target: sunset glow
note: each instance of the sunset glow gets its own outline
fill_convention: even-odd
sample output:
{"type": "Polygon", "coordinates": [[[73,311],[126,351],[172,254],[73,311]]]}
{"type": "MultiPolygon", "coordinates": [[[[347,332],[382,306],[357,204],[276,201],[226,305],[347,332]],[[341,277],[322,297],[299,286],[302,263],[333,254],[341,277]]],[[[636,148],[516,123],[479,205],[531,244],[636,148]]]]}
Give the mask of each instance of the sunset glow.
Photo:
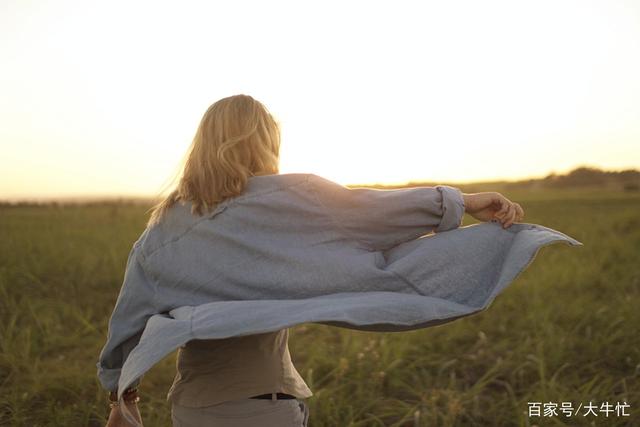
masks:
{"type": "Polygon", "coordinates": [[[154,195],[175,173],[203,113],[217,99],[241,92],[262,101],[280,121],[283,132],[281,172],[313,172],[342,183],[397,183],[420,180],[452,183],[543,176],[553,171],[562,173],[583,164],[611,169],[640,168],[640,3],[595,1],[481,2],[301,2],[139,2],[35,1],[9,0],[0,7],[0,93],[0,198],[87,195],[154,195]]]}

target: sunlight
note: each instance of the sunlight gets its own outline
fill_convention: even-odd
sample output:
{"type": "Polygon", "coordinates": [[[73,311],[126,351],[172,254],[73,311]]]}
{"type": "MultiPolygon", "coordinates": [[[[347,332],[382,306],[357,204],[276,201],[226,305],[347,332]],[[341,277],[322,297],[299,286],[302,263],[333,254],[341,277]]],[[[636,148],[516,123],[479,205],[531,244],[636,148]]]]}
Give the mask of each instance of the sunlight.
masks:
{"type": "Polygon", "coordinates": [[[250,94],[264,103],[282,123],[283,134],[281,172],[313,172],[342,183],[399,183],[419,180],[449,182],[523,178],[565,171],[585,163],[612,169],[640,166],[640,82],[640,56],[634,55],[640,43],[637,3],[543,1],[529,4],[504,1],[445,3],[325,2],[313,5],[296,2],[186,2],[178,8],[170,4],[114,2],[100,4],[72,1],[39,4],[13,1],[0,19],[0,51],[4,59],[0,112],[6,121],[0,129],[1,159],[0,196],[84,194],[155,194],[171,177],[188,146],[202,114],[216,99],[238,93],[250,94]]]}

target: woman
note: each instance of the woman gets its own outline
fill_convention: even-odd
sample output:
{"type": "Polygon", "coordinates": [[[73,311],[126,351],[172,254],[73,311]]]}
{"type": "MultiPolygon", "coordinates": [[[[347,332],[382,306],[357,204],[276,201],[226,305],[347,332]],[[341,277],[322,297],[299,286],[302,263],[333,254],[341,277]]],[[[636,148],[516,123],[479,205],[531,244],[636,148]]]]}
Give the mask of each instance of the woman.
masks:
{"type": "Polygon", "coordinates": [[[196,132],[178,187],[154,208],[146,230],[134,245],[127,264],[124,283],[109,324],[109,336],[98,361],[98,374],[104,388],[109,391],[112,408],[107,427],[130,425],[125,418],[127,414],[141,422],[136,404],[138,379],[154,363],[178,345],[177,374],[169,394],[174,426],[307,426],[308,408],[304,399],[313,395],[294,367],[288,349],[288,326],[308,321],[366,330],[404,330],[442,323],[482,310],[532,259],[539,247],[554,241],[581,244],[564,234],[540,226],[528,225],[510,233],[505,231],[525,215],[520,205],[495,192],[464,194],[454,187],[442,186],[393,190],[349,189],[313,174],[278,174],[280,135],[278,124],[261,103],[244,94],[218,100],[206,111],[196,132]],[[416,269],[415,259],[421,259],[420,245],[445,245],[434,251],[431,267],[440,272],[470,276],[463,268],[487,268],[494,272],[491,282],[478,273],[479,284],[451,288],[457,279],[416,269]],[[442,232],[459,229],[464,212],[497,225],[488,227],[466,227],[468,235],[442,232]],[[475,259],[488,252],[492,262],[474,265],[453,259],[438,261],[437,254],[454,253],[475,259]],[[153,346],[162,339],[168,342],[162,349],[153,346]],[[433,230],[437,238],[419,238],[433,230]],[[465,256],[461,250],[477,251],[465,256]],[[482,290],[482,299],[473,292],[482,290]]]}

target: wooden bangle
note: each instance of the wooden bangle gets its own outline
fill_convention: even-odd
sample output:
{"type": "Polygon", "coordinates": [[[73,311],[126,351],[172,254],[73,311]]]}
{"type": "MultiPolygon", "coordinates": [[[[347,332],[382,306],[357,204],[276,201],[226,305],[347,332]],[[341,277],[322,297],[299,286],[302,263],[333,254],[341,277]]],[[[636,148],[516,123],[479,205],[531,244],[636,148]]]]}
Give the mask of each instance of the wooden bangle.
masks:
{"type": "MultiPolygon", "coordinates": [[[[127,388],[123,393],[123,400],[127,401],[131,401],[137,398],[136,402],[140,400],[139,399],[137,392],[138,392],[137,388],[127,388]]],[[[117,391],[113,391],[109,393],[109,401],[112,402],[118,402],[117,393],[117,391]]]]}
{"type": "MultiPolygon", "coordinates": [[[[138,403],[140,399],[138,395],[134,398],[129,400],[125,400],[123,399],[126,404],[134,404],[138,403]]],[[[121,402],[117,401],[110,401],[109,405],[110,409],[112,409],[119,406],[121,402]]]]}

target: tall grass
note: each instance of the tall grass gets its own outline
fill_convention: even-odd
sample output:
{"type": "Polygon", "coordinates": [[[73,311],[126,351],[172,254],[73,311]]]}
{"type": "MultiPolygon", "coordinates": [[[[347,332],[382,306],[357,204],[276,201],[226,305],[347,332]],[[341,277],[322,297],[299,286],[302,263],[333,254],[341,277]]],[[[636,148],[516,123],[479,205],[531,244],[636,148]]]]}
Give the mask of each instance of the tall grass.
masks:
{"type": "MultiPolygon", "coordinates": [[[[579,249],[557,244],[542,248],[535,262],[484,312],[437,327],[401,333],[370,333],[305,323],[291,329],[290,348],[296,366],[315,394],[309,400],[311,427],[361,426],[640,426],[640,197],[634,193],[559,190],[551,192],[504,192],[525,207],[527,220],[561,230],[585,243],[579,249]],[[598,405],[625,401],[630,405],[628,417],[583,415],[584,409],[576,416],[528,417],[528,402],[567,402],[598,405]]],[[[0,207],[0,426],[103,426],[107,412],[106,397],[95,376],[95,362],[106,337],[107,322],[121,284],[128,251],[144,227],[146,206],[120,205],[0,207]]],[[[166,358],[142,379],[140,407],[146,426],[170,426],[170,409],[164,398],[174,376],[175,354],[166,358]]]]}

